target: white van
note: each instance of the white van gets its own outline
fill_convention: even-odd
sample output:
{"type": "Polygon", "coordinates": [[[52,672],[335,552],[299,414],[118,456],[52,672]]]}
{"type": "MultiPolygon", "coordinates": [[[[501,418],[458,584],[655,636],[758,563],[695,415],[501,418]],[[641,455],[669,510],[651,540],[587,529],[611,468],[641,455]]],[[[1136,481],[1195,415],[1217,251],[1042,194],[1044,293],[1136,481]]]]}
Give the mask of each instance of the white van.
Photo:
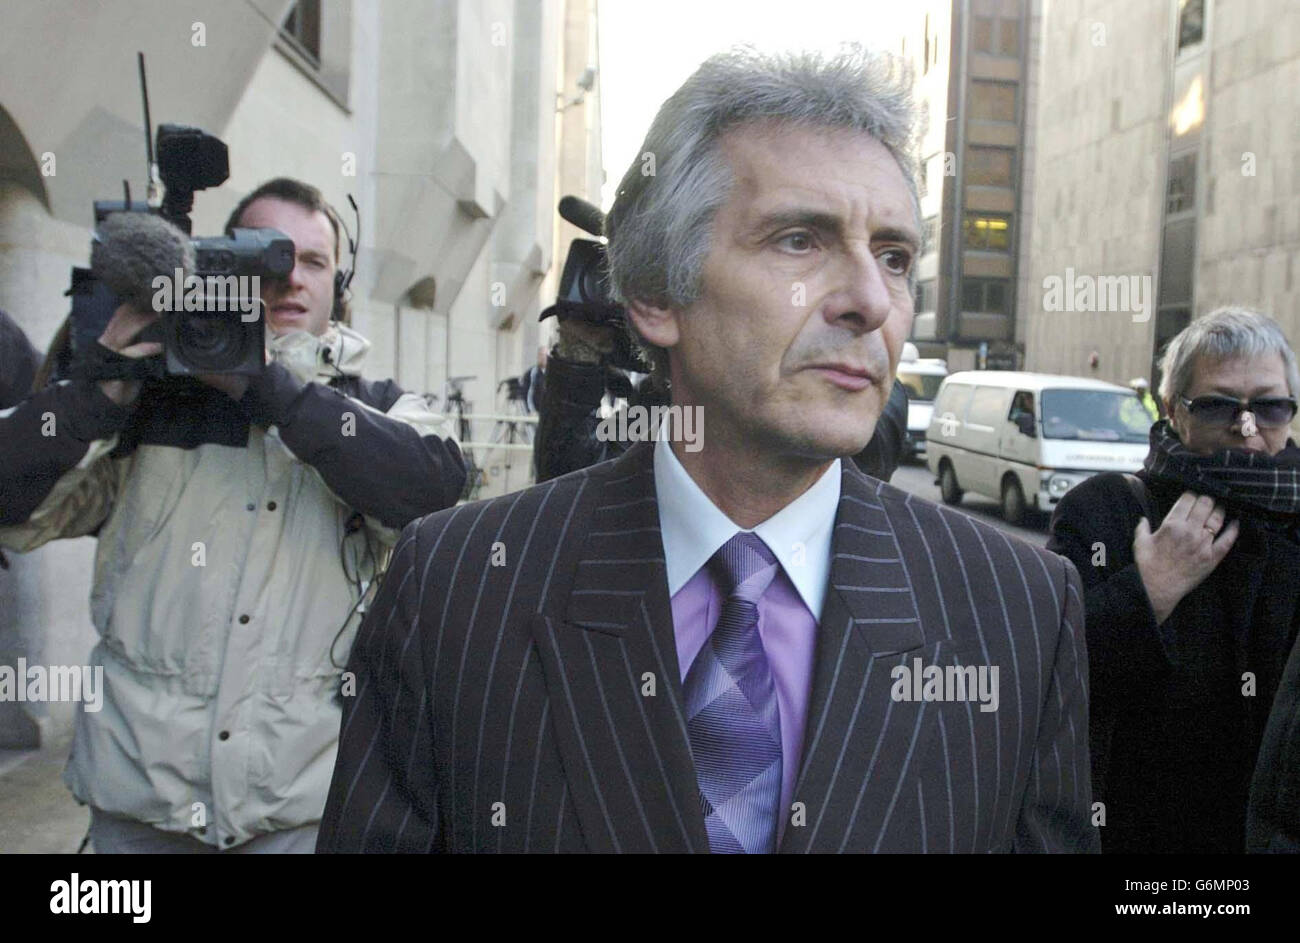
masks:
{"type": "Polygon", "coordinates": [[[905,342],[896,376],[906,391],[908,399],[907,425],[904,436],[901,457],[905,459],[924,456],[935,396],[948,372],[944,359],[920,358],[916,346],[910,342],[905,342]]]}
{"type": "Polygon", "coordinates": [[[929,429],[927,464],[939,484],[944,502],[955,506],[967,490],[1000,500],[1005,520],[1020,524],[1028,506],[1049,513],[1072,486],[1101,471],[1136,472],[1149,451],[1148,435],[1152,420],[1132,389],[1091,379],[1011,371],[964,371],[949,375],[938,392],[929,429]]]}

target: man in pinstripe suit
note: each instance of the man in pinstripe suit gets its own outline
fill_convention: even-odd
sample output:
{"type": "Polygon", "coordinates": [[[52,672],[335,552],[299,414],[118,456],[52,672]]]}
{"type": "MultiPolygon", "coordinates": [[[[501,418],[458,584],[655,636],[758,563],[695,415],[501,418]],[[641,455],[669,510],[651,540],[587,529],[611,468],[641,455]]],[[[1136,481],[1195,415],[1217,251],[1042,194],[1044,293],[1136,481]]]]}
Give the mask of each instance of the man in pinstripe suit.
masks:
{"type": "Polygon", "coordinates": [[[1095,851],[1087,749],[1086,662],[1078,575],[1067,561],[859,473],[848,461],[871,438],[912,320],[912,261],[920,249],[908,98],[883,59],[853,49],[830,59],[737,52],[713,57],[662,107],[642,150],[657,155],[657,174],[629,170],[607,222],[611,279],[639,340],[679,405],[707,418],[702,449],[674,440],[672,424],[617,459],[502,498],[441,512],[409,526],[353,648],[356,695],[345,700],[340,750],[317,847],[324,851],[589,851],[888,852],[1095,851]],[[995,682],[993,698],[975,697],[975,676],[995,682]]]}

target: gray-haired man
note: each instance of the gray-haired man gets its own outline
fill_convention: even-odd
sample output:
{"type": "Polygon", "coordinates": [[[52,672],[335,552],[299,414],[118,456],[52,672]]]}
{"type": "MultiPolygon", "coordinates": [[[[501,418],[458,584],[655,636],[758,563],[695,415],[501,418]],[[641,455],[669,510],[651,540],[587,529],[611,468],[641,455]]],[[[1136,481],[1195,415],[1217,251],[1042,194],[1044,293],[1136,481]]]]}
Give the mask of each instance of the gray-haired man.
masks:
{"type": "Polygon", "coordinates": [[[704,415],[703,443],[674,440],[674,426],[618,458],[513,495],[433,515],[407,528],[352,654],[359,694],[345,709],[341,746],[317,848],[332,851],[1092,851],[1082,619],[1078,575],[1066,561],[863,475],[841,459],[866,445],[884,405],[913,313],[910,280],[920,242],[908,98],[885,59],[854,51],[829,60],[738,52],[711,58],[659,111],[639,159],[625,177],[608,220],[612,281],[670,390],[672,406],[704,415]]]}

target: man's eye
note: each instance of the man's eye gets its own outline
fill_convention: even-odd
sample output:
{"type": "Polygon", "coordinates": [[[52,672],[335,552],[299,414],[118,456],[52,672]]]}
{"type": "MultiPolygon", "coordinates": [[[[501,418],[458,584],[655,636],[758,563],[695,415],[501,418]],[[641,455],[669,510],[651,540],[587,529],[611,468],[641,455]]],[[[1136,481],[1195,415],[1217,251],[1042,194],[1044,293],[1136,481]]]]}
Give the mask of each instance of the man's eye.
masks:
{"type": "Polygon", "coordinates": [[[811,233],[799,231],[786,234],[778,238],[777,243],[784,248],[797,252],[807,252],[816,246],[811,233]]]}
{"type": "Polygon", "coordinates": [[[911,254],[905,250],[899,249],[889,249],[881,254],[881,258],[884,262],[888,271],[898,275],[905,275],[910,268],[912,260],[911,254]]]}

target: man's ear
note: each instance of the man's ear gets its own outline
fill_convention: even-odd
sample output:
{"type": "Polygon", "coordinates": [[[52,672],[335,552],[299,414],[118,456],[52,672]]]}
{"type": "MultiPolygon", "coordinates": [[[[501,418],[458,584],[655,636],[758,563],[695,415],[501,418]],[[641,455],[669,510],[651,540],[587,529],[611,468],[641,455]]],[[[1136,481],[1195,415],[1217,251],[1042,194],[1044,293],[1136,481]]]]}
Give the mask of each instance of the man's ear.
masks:
{"type": "Polygon", "coordinates": [[[641,301],[630,301],[627,305],[628,316],[640,336],[648,343],[654,346],[667,349],[676,345],[680,340],[678,313],[675,309],[657,307],[641,301]]]}
{"type": "Polygon", "coordinates": [[[1176,412],[1178,405],[1176,398],[1162,401],[1165,408],[1165,415],[1168,421],[1170,427],[1179,438],[1184,438],[1184,432],[1180,418],[1176,412]]]}

